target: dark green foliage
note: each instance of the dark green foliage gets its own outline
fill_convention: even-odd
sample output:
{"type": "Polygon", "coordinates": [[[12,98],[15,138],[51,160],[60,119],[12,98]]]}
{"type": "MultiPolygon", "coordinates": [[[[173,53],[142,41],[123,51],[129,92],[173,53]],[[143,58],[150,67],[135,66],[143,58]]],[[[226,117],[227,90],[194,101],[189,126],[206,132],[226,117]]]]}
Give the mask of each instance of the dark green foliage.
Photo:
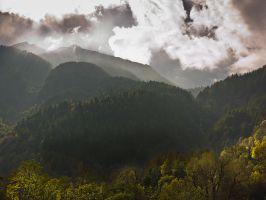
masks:
{"type": "Polygon", "coordinates": [[[219,144],[220,143],[221,145],[230,146],[236,142],[239,138],[246,136],[252,131],[254,122],[252,117],[246,110],[242,109],[237,109],[228,112],[220,119],[215,123],[211,137],[212,142],[214,142],[215,146],[219,144]]]}
{"type": "Polygon", "coordinates": [[[12,129],[13,128],[9,125],[3,122],[4,121],[0,119],[0,141],[2,137],[6,136],[11,133],[12,129]]]}
{"type": "MultiPolygon", "coordinates": [[[[188,151],[201,146],[204,140],[204,129],[206,126],[204,117],[204,113],[190,94],[180,89],[170,86],[153,82],[148,83],[144,83],[139,89],[100,99],[94,99],[88,102],[66,102],[45,107],[35,114],[27,119],[20,122],[15,130],[19,137],[14,141],[17,149],[21,148],[23,155],[25,151],[30,151],[35,155],[39,155],[40,159],[44,160],[47,166],[61,173],[71,172],[72,167],[80,164],[87,166],[97,165],[110,166],[134,162],[139,163],[143,162],[150,156],[171,150],[184,151],[188,151]]],[[[7,151],[2,148],[2,152],[7,151]]],[[[8,148],[11,148],[12,142],[8,148]]]]}
{"type": "Polygon", "coordinates": [[[62,101],[71,100],[87,100],[93,97],[100,96],[104,94],[109,94],[128,90],[141,84],[142,83],[124,78],[114,78],[109,75],[99,67],[93,64],[88,63],[84,63],[68,62],[60,65],[53,70],[51,72],[46,81],[44,86],[40,92],[38,98],[38,102],[47,103],[57,103],[62,101]]]}
{"type": "Polygon", "coordinates": [[[14,120],[18,118],[18,113],[27,109],[34,103],[36,95],[42,86],[49,72],[50,68],[50,64],[38,57],[30,53],[24,52],[11,47],[0,46],[0,91],[1,95],[0,102],[0,117],[7,120],[14,120]]]}
{"type": "Polygon", "coordinates": [[[238,141],[242,137],[247,137],[252,131],[255,125],[259,123],[264,119],[266,119],[266,96],[261,96],[260,98],[256,98],[251,101],[247,106],[243,108],[233,109],[224,114],[214,125],[212,129],[212,132],[210,140],[213,142],[212,147],[216,149],[220,149],[225,146],[230,146],[238,141]]]}
{"type": "Polygon", "coordinates": [[[237,75],[228,78],[223,81],[216,83],[199,94],[197,98],[198,102],[211,112],[213,119],[210,123],[210,129],[209,133],[211,146],[218,150],[225,146],[229,146],[233,144],[241,137],[246,137],[252,130],[254,126],[258,124],[261,120],[266,119],[266,65],[263,68],[241,76],[237,75]]]}
{"type": "Polygon", "coordinates": [[[41,199],[46,200],[85,200],[89,199],[96,200],[199,200],[265,200],[266,193],[266,120],[256,128],[251,137],[243,139],[233,146],[224,150],[220,153],[216,154],[210,151],[205,151],[182,155],[173,153],[162,155],[150,160],[144,167],[136,167],[128,166],[114,169],[105,179],[101,179],[91,180],[85,176],[68,178],[69,177],[52,177],[47,174],[40,163],[31,160],[22,163],[9,178],[9,182],[2,182],[2,194],[12,200],[37,200],[41,199]]]}
{"type": "Polygon", "coordinates": [[[198,95],[197,99],[200,103],[214,112],[218,116],[222,115],[222,114],[231,109],[247,106],[250,101],[255,98],[265,95],[266,91],[266,65],[260,69],[241,76],[237,75],[234,75],[222,81],[216,83],[212,86],[205,89],[198,95]]]}

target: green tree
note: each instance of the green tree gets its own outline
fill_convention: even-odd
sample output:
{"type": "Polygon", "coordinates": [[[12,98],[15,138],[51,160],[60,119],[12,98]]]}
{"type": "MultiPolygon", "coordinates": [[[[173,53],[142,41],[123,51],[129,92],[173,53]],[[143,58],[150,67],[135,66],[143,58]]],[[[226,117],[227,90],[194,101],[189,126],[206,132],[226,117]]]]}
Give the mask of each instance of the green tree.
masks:
{"type": "Polygon", "coordinates": [[[144,188],[139,182],[138,179],[135,169],[127,168],[121,171],[115,179],[108,189],[108,200],[128,199],[128,200],[132,199],[133,200],[141,200],[145,199],[144,188]]]}
{"type": "Polygon", "coordinates": [[[72,186],[71,186],[66,190],[65,197],[61,199],[72,200],[103,200],[103,190],[102,186],[96,184],[92,184],[92,183],[90,184],[81,184],[76,187],[72,186]]]}
{"type": "Polygon", "coordinates": [[[45,174],[44,173],[40,164],[34,161],[26,161],[18,168],[10,179],[9,183],[7,187],[7,197],[12,200],[30,200],[43,199],[43,185],[44,187],[46,181],[50,178],[45,174]]]}
{"type": "Polygon", "coordinates": [[[202,192],[200,187],[195,187],[191,181],[192,180],[186,179],[174,179],[169,183],[164,185],[161,190],[160,195],[160,200],[199,200],[203,199],[202,192]]]}
{"type": "Polygon", "coordinates": [[[193,184],[196,188],[200,188],[200,190],[205,199],[216,200],[218,197],[220,192],[222,181],[224,177],[224,163],[220,162],[218,156],[211,152],[205,152],[197,156],[192,157],[188,164],[186,169],[188,177],[191,178],[193,184]]]}
{"type": "Polygon", "coordinates": [[[66,191],[69,186],[69,183],[68,178],[61,178],[59,179],[53,178],[49,180],[43,185],[43,199],[48,200],[62,200],[66,198],[66,191]]]}

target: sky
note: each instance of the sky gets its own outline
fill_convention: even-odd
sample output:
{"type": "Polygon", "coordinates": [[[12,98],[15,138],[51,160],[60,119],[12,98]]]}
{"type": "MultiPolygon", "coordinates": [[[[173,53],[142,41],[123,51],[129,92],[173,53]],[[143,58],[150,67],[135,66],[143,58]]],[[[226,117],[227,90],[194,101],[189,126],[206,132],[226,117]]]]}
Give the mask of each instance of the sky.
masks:
{"type": "Polygon", "coordinates": [[[121,4],[122,0],[43,0],[0,0],[1,4],[1,10],[4,11],[14,12],[24,16],[29,17],[32,19],[36,20],[36,21],[41,19],[47,14],[49,14],[54,15],[59,17],[63,15],[63,14],[76,13],[85,13],[83,14],[89,13],[93,11],[95,6],[100,5],[109,6],[107,5],[114,4],[121,4]]]}
{"type": "Polygon", "coordinates": [[[266,0],[122,0],[48,0],[44,1],[38,0],[0,0],[0,43],[7,45],[25,41],[35,44],[50,51],[60,47],[76,44],[82,47],[141,63],[150,65],[160,73],[179,86],[188,88],[203,85],[207,85],[224,78],[231,74],[238,73],[245,73],[256,69],[266,64],[266,19],[266,0]]]}

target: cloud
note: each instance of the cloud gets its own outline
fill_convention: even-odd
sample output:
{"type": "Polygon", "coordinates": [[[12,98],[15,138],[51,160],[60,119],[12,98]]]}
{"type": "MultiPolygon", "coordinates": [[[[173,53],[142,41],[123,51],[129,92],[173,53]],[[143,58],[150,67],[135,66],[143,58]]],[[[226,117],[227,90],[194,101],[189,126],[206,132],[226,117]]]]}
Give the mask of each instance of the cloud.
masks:
{"type": "Polygon", "coordinates": [[[137,24],[133,17],[132,12],[128,4],[122,4],[124,5],[111,6],[106,8],[101,5],[95,7],[95,11],[87,15],[83,14],[68,14],[64,15],[60,18],[51,15],[47,15],[42,19],[40,21],[40,26],[39,28],[42,34],[46,35],[50,35],[54,32],[61,34],[65,34],[70,33],[76,30],[76,32],[88,33],[94,29],[101,27],[96,26],[99,24],[105,28],[104,26],[108,26],[110,33],[114,27],[130,27],[137,24]]]}
{"type": "Polygon", "coordinates": [[[55,32],[55,33],[64,34],[70,33],[77,29],[77,32],[89,32],[91,25],[91,21],[85,15],[75,14],[66,14],[68,15],[64,15],[62,19],[59,19],[54,16],[46,15],[45,18],[40,21],[40,25],[39,29],[41,34],[44,35],[49,35],[55,32]]]}
{"type": "Polygon", "coordinates": [[[239,9],[244,19],[249,26],[252,31],[260,31],[265,32],[266,30],[266,1],[264,0],[244,0],[238,1],[240,0],[233,0],[233,3],[236,8],[239,9]]]}
{"type": "Polygon", "coordinates": [[[1,31],[3,32],[1,39],[1,44],[9,44],[26,41],[37,44],[46,49],[51,50],[58,48],[62,46],[67,46],[75,44],[82,46],[82,47],[107,53],[112,54],[111,50],[108,44],[108,40],[113,34],[113,27],[131,27],[137,24],[133,16],[131,9],[127,3],[123,3],[120,5],[111,5],[107,7],[100,5],[95,7],[94,11],[85,15],[76,13],[72,14],[65,14],[59,17],[47,14],[44,18],[39,21],[35,21],[10,13],[5,13],[1,15],[2,17],[1,31]]]}
{"type": "Polygon", "coordinates": [[[129,0],[129,3],[138,22],[138,26],[130,28],[114,28],[115,35],[110,38],[109,43],[116,56],[141,62],[146,64],[150,63],[153,51],[163,50],[168,54],[171,59],[179,59],[182,69],[216,69],[223,60],[227,60],[233,51],[235,56],[241,57],[241,55],[247,53],[247,49],[240,39],[247,35],[247,29],[235,11],[229,0],[207,0],[206,2],[200,1],[194,2],[190,1],[172,0],[148,0],[144,2],[140,0],[129,0]],[[131,55],[137,51],[137,55],[131,55]],[[188,21],[188,15],[191,21],[188,21]]]}
{"type": "Polygon", "coordinates": [[[8,44],[17,40],[30,30],[31,30],[33,25],[33,21],[30,19],[25,18],[20,16],[16,14],[5,12],[0,12],[0,44],[8,44]]]}
{"type": "Polygon", "coordinates": [[[121,5],[114,5],[106,7],[102,6],[96,6],[94,12],[86,15],[64,15],[60,20],[54,17],[50,17],[45,19],[41,21],[41,28],[48,27],[49,32],[48,36],[44,41],[44,46],[51,50],[57,48],[61,46],[67,46],[71,45],[76,44],[82,47],[87,48],[109,54],[113,54],[108,43],[109,38],[115,33],[113,31],[114,27],[124,27],[128,28],[136,25],[136,22],[133,16],[131,9],[128,4],[125,3],[121,5]]]}
{"type": "Polygon", "coordinates": [[[170,58],[168,54],[165,51],[161,50],[152,53],[150,64],[157,71],[176,85],[183,88],[192,88],[200,86],[206,86],[211,84],[217,81],[217,80],[221,80],[227,77],[229,69],[228,68],[231,64],[235,62],[234,56],[224,61],[220,63],[218,68],[212,70],[206,69],[188,69],[184,70],[182,68],[180,60],[170,58]]]}
{"type": "Polygon", "coordinates": [[[59,18],[66,14],[73,13],[86,14],[94,12],[96,5],[102,5],[106,8],[112,5],[119,5],[123,4],[123,0],[66,0],[38,0],[0,0],[0,8],[2,11],[9,12],[18,13],[19,15],[26,16],[36,21],[42,20],[46,14],[50,15],[55,16],[59,18]]]}
{"type": "MultiPolygon", "coordinates": [[[[257,68],[265,64],[266,44],[266,21],[266,4],[265,0],[136,0],[130,0],[118,1],[114,4],[108,0],[101,0],[106,3],[81,14],[79,9],[71,14],[55,15],[47,15],[39,21],[35,21],[9,13],[1,14],[1,17],[5,16],[0,22],[1,37],[0,42],[5,44],[26,41],[37,44],[49,50],[74,44],[87,48],[145,64],[151,64],[154,68],[177,84],[186,87],[191,87],[198,84],[205,85],[223,78],[232,73],[243,73],[257,68]]],[[[98,5],[96,1],[90,5],[98,5]]]]}
{"type": "Polygon", "coordinates": [[[235,71],[248,72],[257,68],[263,65],[265,65],[266,61],[265,54],[266,56],[266,36],[265,38],[266,32],[266,0],[244,0],[240,1],[236,0],[232,0],[234,5],[236,9],[238,9],[241,16],[243,20],[247,25],[251,34],[245,41],[249,49],[249,56],[245,56],[232,66],[235,71]]]}
{"type": "MultiPolygon", "coordinates": [[[[171,67],[173,74],[186,74],[179,70],[196,71],[202,71],[219,75],[214,79],[219,79],[232,73],[242,73],[260,67],[266,60],[262,56],[266,51],[260,44],[266,44],[262,40],[266,41],[265,34],[265,26],[266,4],[265,0],[179,0],[146,0],[145,2],[141,0],[127,0],[139,25],[129,28],[120,28],[118,27],[114,29],[115,34],[110,38],[109,43],[113,51],[115,56],[140,62],[147,64],[154,64],[154,52],[165,52],[168,58],[165,60],[179,61],[170,63],[176,67],[171,67]],[[257,32],[264,33],[259,35],[257,32]],[[174,68],[179,71],[175,72],[174,68]]],[[[165,65],[162,65],[160,71],[164,72],[165,65]]],[[[176,81],[180,80],[180,76],[176,81]]]]}
{"type": "Polygon", "coordinates": [[[106,8],[103,6],[97,6],[95,7],[95,11],[93,14],[93,16],[97,18],[97,20],[101,22],[101,23],[108,22],[112,22],[113,27],[124,27],[126,28],[131,27],[138,24],[137,23],[137,22],[133,16],[133,14],[129,4],[125,3],[126,4],[118,5],[114,5],[106,8]]]}

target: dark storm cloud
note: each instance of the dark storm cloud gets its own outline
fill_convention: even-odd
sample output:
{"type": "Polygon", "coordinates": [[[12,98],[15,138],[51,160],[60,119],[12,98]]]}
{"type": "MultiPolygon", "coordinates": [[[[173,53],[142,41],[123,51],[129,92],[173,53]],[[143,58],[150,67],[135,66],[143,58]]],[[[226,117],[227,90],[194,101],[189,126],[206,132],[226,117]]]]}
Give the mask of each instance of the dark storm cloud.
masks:
{"type": "Polygon", "coordinates": [[[95,9],[94,15],[100,22],[113,21],[113,25],[115,26],[122,27],[127,27],[125,28],[131,27],[138,24],[137,23],[135,19],[134,19],[132,11],[129,5],[130,4],[124,4],[124,5],[108,7],[109,8],[105,8],[102,6],[97,6],[95,9]]]}
{"type": "Polygon", "coordinates": [[[33,21],[30,19],[25,18],[20,16],[16,14],[5,12],[0,12],[0,44],[9,44],[16,40],[25,33],[31,30],[33,25],[33,21]]]}
{"type": "Polygon", "coordinates": [[[215,40],[216,39],[216,35],[215,31],[216,31],[218,27],[216,26],[212,26],[214,27],[209,28],[205,26],[201,26],[196,28],[192,26],[194,25],[192,24],[187,24],[185,30],[184,34],[189,36],[190,38],[193,37],[207,37],[215,40]]]}
{"type": "Polygon", "coordinates": [[[105,32],[104,34],[110,37],[113,33],[112,31],[114,27],[131,27],[137,24],[133,16],[130,6],[128,4],[119,5],[108,7],[99,6],[95,7],[95,11],[87,15],[81,14],[67,14],[59,18],[51,15],[46,15],[43,19],[38,22],[34,22],[33,20],[25,18],[16,14],[6,12],[4,13],[0,12],[0,44],[8,44],[16,42],[19,37],[22,41],[24,33],[29,33],[36,37],[44,37],[49,36],[54,34],[61,35],[65,35],[73,33],[74,31],[80,33],[89,33],[97,31],[105,32]]]}
{"type": "Polygon", "coordinates": [[[76,14],[71,14],[65,15],[60,19],[53,16],[47,15],[40,22],[40,33],[43,35],[48,35],[54,32],[62,34],[72,33],[74,30],[78,32],[88,32],[92,31],[95,27],[93,21],[93,17],[100,24],[107,24],[111,25],[110,29],[117,26],[120,27],[130,27],[136,24],[136,22],[133,17],[132,11],[128,4],[110,7],[107,8],[100,6],[95,7],[95,11],[90,15],[76,14]]]}
{"type": "MultiPolygon", "coordinates": [[[[218,27],[216,26],[209,28],[205,26],[203,26],[195,28],[193,25],[193,21],[195,21],[191,18],[191,14],[190,16],[193,7],[194,7],[198,10],[202,10],[203,9],[203,5],[194,3],[192,0],[182,0],[184,9],[185,9],[187,15],[185,19],[185,30],[184,34],[189,36],[190,37],[206,37],[214,39],[216,39],[216,37],[215,32],[218,27]]],[[[206,9],[209,9],[207,8],[209,7],[205,6],[206,9]]]]}
{"type": "Polygon", "coordinates": [[[193,21],[190,16],[191,11],[193,6],[193,2],[190,0],[182,0],[184,8],[186,12],[187,16],[185,20],[187,21],[185,22],[189,22],[193,21]]]}
{"type": "Polygon", "coordinates": [[[243,18],[248,25],[252,31],[260,31],[266,32],[266,0],[233,0],[233,3],[236,8],[240,11],[243,17],[243,18]]]}
{"type": "Polygon", "coordinates": [[[62,34],[69,33],[73,31],[76,27],[78,32],[88,32],[91,26],[91,22],[85,15],[75,14],[67,14],[69,15],[64,15],[62,19],[59,19],[53,16],[47,15],[46,14],[45,18],[40,21],[40,33],[45,35],[50,34],[53,32],[56,32],[62,34]]]}

